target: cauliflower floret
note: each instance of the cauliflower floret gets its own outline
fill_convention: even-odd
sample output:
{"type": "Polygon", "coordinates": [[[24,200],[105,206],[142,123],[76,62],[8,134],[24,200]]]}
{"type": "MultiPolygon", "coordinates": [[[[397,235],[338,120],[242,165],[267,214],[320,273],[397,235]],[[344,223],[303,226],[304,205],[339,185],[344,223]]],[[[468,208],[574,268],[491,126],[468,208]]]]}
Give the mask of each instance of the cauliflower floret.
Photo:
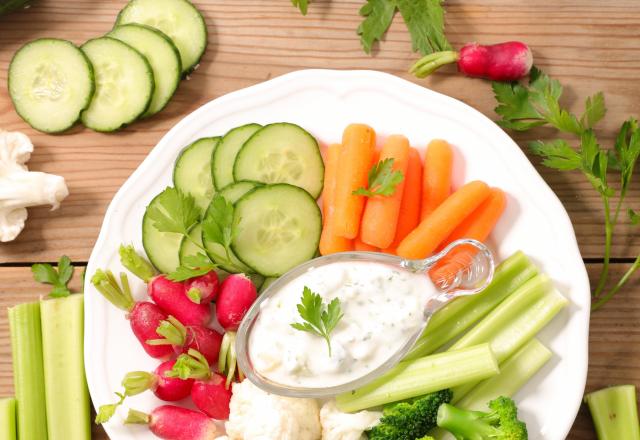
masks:
{"type": "Polygon", "coordinates": [[[233,393],[230,404],[230,417],[225,426],[229,440],[319,440],[321,436],[321,430],[318,404],[314,399],[292,398],[270,394],[257,387],[248,380],[233,385],[233,393]]]}
{"type": "Polygon", "coordinates": [[[325,403],[321,408],[320,415],[322,430],[322,440],[364,440],[368,437],[364,436],[364,432],[372,428],[379,423],[382,416],[382,412],[372,411],[361,411],[353,414],[341,412],[336,406],[335,400],[332,400],[325,403]]]}

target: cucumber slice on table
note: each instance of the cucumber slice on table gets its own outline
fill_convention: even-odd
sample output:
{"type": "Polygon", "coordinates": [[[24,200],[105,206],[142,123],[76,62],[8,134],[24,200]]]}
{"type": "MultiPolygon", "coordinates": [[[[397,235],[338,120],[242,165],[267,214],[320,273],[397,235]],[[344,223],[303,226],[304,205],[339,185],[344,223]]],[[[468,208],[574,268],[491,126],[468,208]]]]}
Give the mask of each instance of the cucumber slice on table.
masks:
{"type": "Polygon", "coordinates": [[[151,101],[154,89],[154,78],[152,70],[146,58],[139,52],[131,46],[117,39],[108,37],[102,37],[87,41],[81,48],[91,62],[95,71],[96,91],[89,106],[82,114],[81,118],[84,125],[96,131],[108,132],[117,130],[123,126],[134,121],[146,111],[151,101]]]}
{"type": "Polygon", "coordinates": [[[116,26],[107,36],[115,38],[128,44],[145,56],[153,71],[155,86],[150,105],[142,117],[148,117],[162,110],[167,104],[176,90],[181,78],[182,73],[180,55],[172,40],[159,30],[148,26],[136,24],[129,24],[121,26],[116,26]]]}
{"type": "Polygon", "coordinates": [[[131,0],[119,14],[116,22],[116,26],[132,23],[136,23],[148,25],[158,29],[169,36],[179,51],[182,65],[182,72],[186,73],[196,66],[205,50],[207,43],[207,31],[204,19],[200,12],[188,0],[131,0]]]}
{"type": "MultiPolygon", "coordinates": [[[[218,264],[221,269],[231,273],[244,273],[255,272],[236,257],[233,251],[230,250],[228,258],[224,247],[218,243],[215,243],[207,240],[203,231],[202,236],[202,242],[209,256],[214,262],[218,264]]],[[[204,217],[205,219],[208,214],[208,209],[204,217]]],[[[209,209],[213,209],[213,205],[210,205],[209,209]]]]}
{"type": "Polygon", "coordinates": [[[232,248],[239,259],[265,277],[278,277],[297,265],[314,257],[318,246],[322,225],[320,209],[311,195],[303,189],[289,184],[274,184],[256,188],[239,199],[235,205],[234,219],[240,232],[233,241],[232,248]]]}
{"type": "Polygon", "coordinates": [[[219,137],[199,139],[183,149],[177,159],[174,167],[173,176],[174,187],[184,192],[193,195],[199,207],[204,211],[208,206],[215,191],[212,180],[211,173],[211,160],[212,154],[219,142],[219,137]]]}
{"type": "Polygon", "coordinates": [[[250,138],[255,132],[259,130],[262,126],[258,124],[253,123],[238,127],[232,129],[224,135],[219,145],[216,149],[213,154],[211,163],[212,167],[212,174],[216,188],[220,190],[233,183],[234,183],[233,169],[237,154],[246,140],[250,138]]]}
{"type": "Polygon", "coordinates": [[[269,183],[287,183],[304,189],[315,198],[319,197],[323,187],[324,171],[324,166],[317,141],[312,135],[297,125],[288,123],[277,123],[265,126],[246,141],[238,153],[235,162],[233,172],[235,181],[248,180],[269,183]]]}
{"type": "Polygon", "coordinates": [[[263,185],[260,183],[248,181],[241,181],[229,185],[220,191],[220,196],[221,195],[228,201],[233,204],[244,195],[248,192],[257,187],[263,185]]]}
{"type": "Polygon", "coordinates": [[[147,213],[155,205],[161,206],[159,200],[163,193],[160,193],[150,202],[146,209],[142,224],[142,238],[143,246],[148,257],[152,264],[162,273],[170,273],[176,270],[180,266],[179,253],[183,235],[176,233],[167,233],[158,231],[154,226],[147,213]]]}
{"type": "Polygon", "coordinates": [[[46,38],[29,42],[16,52],[9,66],[8,81],[9,92],[17,113],[34,128],[42,132],[55,133],[68,129],[78,120],[82,111],[88,107],[94,92],[94,76],[93,67],[83,52],[70,41],[46,38]]]}

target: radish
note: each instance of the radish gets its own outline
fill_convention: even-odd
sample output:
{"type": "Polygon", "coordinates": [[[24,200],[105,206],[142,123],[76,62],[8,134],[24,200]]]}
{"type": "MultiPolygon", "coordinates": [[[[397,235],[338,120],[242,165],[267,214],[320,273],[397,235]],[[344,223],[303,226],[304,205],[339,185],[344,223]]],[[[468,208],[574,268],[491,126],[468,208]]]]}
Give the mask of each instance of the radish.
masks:
{"type": "Polygon", "coordinates": [[[462,47],[460,52],[449,51],[437,52],[426,56],[417,61],[411,69],[412,73],[421,78],[428,76],[442,66],[446,64],[457,62],[459,71],[470,77],[478,77],[496,81],[515,81],[524,77],[529,73],[533,63],[533,57],[530,48],[522,42],[512,41],[491,45],[481,45],[477,43],[469,43],[462,47]]]}
{"type": "Polygon", "coordinates": [[[190,349],[187,354],[183,354],[179,356],[172,370],[164,374],[170,377],[179,377],[183,379],[195,379],[191,392],[191,398],[194,403],[199,409],[210,417],[222,420],[229,418],[229,406],[232,394],[231,389],[225,385],[225,378],[218,374],[212,372],[208,363],[204,356],[196,350],[190,349]]]}
{"type": "Polygon", "coordinates": [[[219,434],[215,422],[205,415],[197,411],[192,410],[171,405],[164,405],[156,408],[149,414],[134,410],[130,410],[125,423],[130,424],[147,424],[151,432],[162,439],[169,440],[214,440],[219,434]]]}
{"type": "Polygon", "coordinates": [[[220,333],[207,327],[195,325],[186,327],[179,322],[175,317],[169,316],[166,320],[162,321],[156,330],[157,334],[163,336],[163,339],[158,339],[148,340],[147,343],[153,345],[172,345],[176,354],[186,353],[190,349],[194,349],[200,352],[206,358],[209,363],[213,363],[217,362],[223,337],[220,333]]]}
{"type": "Polygon", "coordinates": [[[219,285],[219,280],[216,271],[211,271],[206,274],[201,276],[189,279],[185,281],[185,289],[187,297],[196,304],[211,303],[215,299],[218,293],[219,285]]]}
{"type": "Polygon", "coordinates": [[[168,346],[156,345],[149,344],[145,341],[159,337],[156,331],[161,321],[166,320],[168,316],[157,305],[150,302],[135,302],[132,296],[127,276],[123,273],[120,274],[120,278],[122,287],[119,286],[115,277],[111,271],[107,271],[97,270],[91,280],[94,287],[110,302],[115,306],[127,312],[126,318],[129,320],[133,333],[140,342],[147,353],[152,357],[159,359],[169,359],[174,353],[172,347],[168,346]]]}
{"type": "Polygon", "coordinates": [[[152,390],[155,395],[160,399],[166,401],[176,401],[181,400],[190,395],[193,384],[193,379],[183,379],[176,377],[169,377],[165,373],[172,370],[177,360],[170,360],[162,363],[155,369],[153,373],[142,371],[135,371],[126,374],[122,382],[126,396],[133,396],[141,393],[147,390],[152,390]]]}
{"type": "Polygon", "coordinates": [[[246,313],[257,298],[257,294],[256,287],[246,275],[242,274],[233,274],[226,278],[222,283],[216,304],[216,314],[219,324],[226,330],[236,331],[246,313]]]}
{"type": "Polygon", "coordinates": [[[148,285],[148,293],[152,300],[163,310],[168,314],[175,316],[183,325],[204,325],[209,322],[211,316],[211,312],[209,304],[196,304],[187,297],[184,283],[171,281],[163,275],[152,278],[148,285]]]}

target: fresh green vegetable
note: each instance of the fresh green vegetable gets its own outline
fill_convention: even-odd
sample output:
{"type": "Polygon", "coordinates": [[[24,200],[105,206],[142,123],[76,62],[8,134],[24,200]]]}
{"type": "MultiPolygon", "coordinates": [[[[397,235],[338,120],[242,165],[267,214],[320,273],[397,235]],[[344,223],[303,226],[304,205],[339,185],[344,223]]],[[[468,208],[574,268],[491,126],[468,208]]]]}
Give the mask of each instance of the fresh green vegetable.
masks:
{"type": "Polygon", "coordinates": [[[433,316],[423,334],[406,357],[405,360],[415,359],[432,353],[462,333],[486,315],[506,298],[538,273],[537,268],[524,253],[518,251],[501,263],[496,269],[492,282],[485,290],[478,294],[459,298],[445,306],[433,316]]]}
{"type": "Polygon", "coordinates": [[[411,402],[402,402],[395,404],[385,406],[380,423],[367,433],[369,440],[414,440],[426,435],[433,428],[437,425],[436,422],[438,410],[441,404],[450,402],[452,395],[450,390],[447,389],[428,394],[411,402]]]}
{"type": "Polygon", "coordinates": [[[299,8],[300,12],[304,15],[308,14],[307,13],[309,0],[291,0],[291,2],[295,7],[299,8]]]}
{"type": "Polygon", "coordinates": [[[199,139],[183,149],[176,160],[173,172],[173,179],[174,187],[180,190],[184,193],[190,193],[195,199],[197,204],[203,212],[208,206],[215,191],[211,173],[211,158],[220,141],[220,137],[211,137],[199,139]]]}
{"type": "Polygon", "coordinates": [[[491,412],[470,411],[460,409],[446,403],[440,406],[437,417],[437,425],[453,433],[457,440],[528,440],[527,426],[517,418],[517,408],[514,401],[507,397],[500,397],[489,402],[488,405],[491,412]]]}
{"type": "Polygon", "coordinates": [[[297,309],[303,322],[290,323],[291,327],[297,330],[311,333],[324,338],[328,346],[329,356],[331,356],[331,346],[330,335],[340,321],[343,316],[340,301],[337,297],[330,301],[328,305],[324,304],[322,298],[318,293],[312,292],[310,288],[305,285],[300,304],[297,305],[297,309]]]}
{"type": "Polygon", "coordinates": [[[40,302],[46,408],[47,416],[48,438],[52,440],[58,439],[89,440],[91,436],[89,396],[85,377],[83,347],[84,338],[83,295],[74,294],[67,297],[44,300],[40,302]]]}
{"type": "Polygon", "coordinates": [[[236,203],[240,198],[253,189],[257,187],[263,185],[257,182],[247,181],[239,181],[241,182],[236,182],[229,185],[219,192],[227,200],[232,203],[236,203]]]}
{"type": "Polygon", "coordinates": [[[71,293],[67,285],[73,275],[74,269],[69,258],[65,255],[59,259],[57,269],[50,264],[36,264],[32,265],[31,269],[34,279],[38,282],[52,285],[53,289],[49,292],[49,296],[54,298],[67,296],[71,293]]]}
{"type": "Polygon", "coordinates": [[[16,440],[16,400],[13,398],[0,398],[0,440],[16,440]]]}
{"type": "Polygon", "coordinates": [[[178,282],[204,275],[218,267],[215,263],[212,263],[209,257],[203,253],[198,253],[195,255],[188,255],[184,257],[180,266],[166,277],[172,281],[176,281],[178,282]]]}
{"type": "Polygon", "coordinates": [[[593,419],[597,434],[599,440],[640,440],[640,429],[636,399],[636,388],[632,385],[621,385],[607,388],[587,394],[585,400],[589,407],[593,419]]]}
{"type": "Polygon", "coordinates": [[[19,440],[40,440],[47,439],[47,420],[45,400],[45,387],[41,323],[40,302],[20,304],[8,309],[8,313],[11,337],[15,394],[17,402],[17,417],[19,436],[19,440]]]}
{"type": "Polygon", "coordinates": [[[101,405],[99,408],[94,421],[97,424],[101,424],[105,423],[111,419],[115,413],[116,409],[123,403],[127,396],[125,394],[116,392],[115,394],[119,399],[117,403],[101,405]]]}
{"type": "Polygon", "coordinates": [[[211,167],[211,173],[215,187],[219,191],[234,183],[233,169],[238,153],[246,141],[257,131],[263,126],[255,123],[250,123],[229,130],[222,138],[219,144],[214,151],[211,157],[210,163],[211,167]]]}
{"type": "Polygon", "coordinates": [[[148,261],[138,254],[132,245],[120,245],[119,252],[120,260],[122,265],[131,272],[147,284],[156,273],[152,265],[148,261]]]}
{"type": "Polygon", "coordinates": [[[187,256],[194,256],[199,253],[202,252],[201,249],[204,246],[202,242],[202,228],[200,222],[191,228],[189,232],[189,238],[183,236],[181,240],[179,251],[179,264],[184,263],[187,256]]]}
{"type": "Polygon", "coordinates": [[[403,173],[400,171],[394,171],[393,168],[394,158],[389,158],[378,162],[372,167],[368,175],[368,188],[359,188],[352,193],[355,195],[360,195],[368,197],[381,196],[390,196],[395,193],[397,185],[403,181],[404,177],[403,173]]]}
{"type": "Polygon", "coordinates": [[[336,397],[337,406],[341,411],[351,412],[412,398],[465,383],[479,381],[495,375],[499,372],[497,361],[488,343],[472,347],[435,354],[415,360],[402,362],[377,379],[362,387],[353,391],[341,394],[336,397]]]}
{"type": "Polygon", "coordinates": [[[359,13],[364,19],[357,28],[357,32],[360,37],[361,44],[365,53],[371,53],[373,46],[376,41],[381,41],[392,22],[396,11],[396,3],[391,0],[367,0],[367,3],[360,8],[359,13]]]}
{"type": "Polygon", "coordinates": [[[24,8],[31,2],[28,0],[2,0],[0,3],[0,15],[2,15],[11,12],[20,8],[24,8]]]}
{"type": "MultiPolygon", "coordinates": [[[[628,281],[633,273],[640,268],[640,255],[638,255],[628,270],[606,294],[605,287],[609,278],[609,265],[614,232],[631,183],[634,170],[640,151],[640,132],[637,121],[631,118],[623,122],[612,150],[600,146],[593,127],[606,115],[604,95],[600,92],[586,99],[584,113],[579,118],[561,106],[562,86],[558,81],[552,79],[534,67],[531,71],[529,84],[493,82],[493,88],[498,105],[496,112],[502,117],[498,122],[501,126],[519,131],[525,131],[538,126],[550,125],[562,132],[574,137],[580,142],[575,150],[565,138],[545,142],[537,141],[530,144],[532,152],[542,157],[544,166],[561,171],[580,170],[599,195],[604,206],[605,224],[605,252],[603,265],[599,280],[592,294],[594,298],[592,309],[597,310],[615,295],[628,281]],[[611,185],[608,178],[614,173],[618,181],[617,185],[611,185]]],[[[630,207],[627,211],[632,224],[639,224],[640,217],[630,207]]]]}

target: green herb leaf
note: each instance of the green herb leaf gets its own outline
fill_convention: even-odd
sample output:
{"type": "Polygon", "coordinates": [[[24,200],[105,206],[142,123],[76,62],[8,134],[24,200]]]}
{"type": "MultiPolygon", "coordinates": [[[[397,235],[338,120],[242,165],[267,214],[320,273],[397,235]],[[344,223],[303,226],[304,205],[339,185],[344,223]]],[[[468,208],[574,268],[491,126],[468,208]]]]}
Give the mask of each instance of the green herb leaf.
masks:
{"type": "Polygon", "coordinates": [[[411,35],[412,45],[413,50],[425,55],[440,51],[452,50],[444,34],[444,9],[442,5],[442,0],[395,0],[399,10],[411,35]]]}
{"type": "Polygon", "coordinates": [[[74,269],[69,258],[64,254],[59,260],[57,269],[50,264],[36,264],[32,265],[31,269],[35,280],[40,283],[53,285],[53,287],[49,294],[50,297],[54,298],[70,296],[71,292],[68,288],[67,285],[73,275],[74,269]]]}
{"type": "Polygon", "coordinates": [[[621,127],[615,143],[615,156],[620,173],[621,195],[625,196],[632,178],[636,163],[640,154],[640,131],[637,120],[631,118],[625,121],[621,127]]]}
{"type": "Polygon", "coordinates": [[[203,253],[198,253],[194,255],[184,257],[182,264],[173,272],[168,275],[168,279],[178,282],[204,275],[218,267],[218,265],[212,262],[210,258],[203,253]]]}
{"type": "Polygon", "coordinates": [[[628,211],[627,211],[630,222],[634,225],[636,225],[640,224],[640,215],[633,210],[634,209],[629,208],[628,211]]]}
{"type": "Polygon", "coordinates": [[[331,349],[330,334],[335,328],[343,316],[339,298],[334,298],[327,307],[323,302],[322,298],[319,294],[312,292],[310,288],[305,285],[301,299],[301,303],[296,306],[301,318],[304,322],[290,323],[291,327],[297,330],[311,333],[324,338],[328,346],[329,356],[331,356],[331,349]]]}
{"type": "Polygon", "coordinates": [[[238,227],[237,222],[234,222],[234,207],[232,203],[226,200],[223,196],[216,194],[213,198],[202,225],[204,237],[211,242],[216,243],[224,247],[228,261],[231,261],[231,251],[230,247],[233,240],[238,232],[238,227]]]}
{"type": "Polygon", "coordinates": [[[57,269],[59,278],[59,282],[64,285],[65,285],[69,282],[73,275],[74,269],[68,256],[63,255],[59,260],[57,269]]]}
{"type": "Polygon", "coordinates": [[[360,195],[369,197],[378,196],[390,196],[395,193],[397,185],[403,181],[404,177],[403,173],[400,171],[394,171],[393,168],[394,158],[389,158],[381,161],[374,165],[370,171],[368,177],[368,189],[360,188],[353,192],[354,195],[360,195]]]}
{"type": "Polygon", "coordinates": [[[113,404],[102,405],[99,409],[95,419],[95,424],[101,424],[105,423],[110,420],[115,413],[116,409],[124,402],[125,396],[124,394],[118,393],[114,393],[120,398],[119,401],[113,404]]]}
{"type": "Polygon", "coordinates": [[[359,14],[365,18],[360,24],[357,30],[364,52],[369,54],[375,41],[380,41],[388,29],[391,24],[396,11],[396,3],[392,0],[367,0],[367,3],[359,10],[359,14]]]}
{"type": "Polygon", "coordinates": [[[161,232],[180,233],[178,234],[188,235],[188,231],[199,221],[201,214],[200,208],[197,205],[193,196],[171,187],[167,187],[157,198],[158,203],[148,207],[146,212],[156,229],[161,232]]]}
{"type": "Polygon", "coordinates": [[[602,120],[606,113],[606,109],[604,95],[602,92],[598,92],[593,96],[586,99],[584,112],[580,119],[581,126],[586,129],[592,128],[601,120],[602,120]]]}
{"type": "Polygon", "coordinates": [[[303,15],[306,15],[307,13],[309,0],[290,0],[293,5],[293,6],[298,8],[303,15]]]}
{"type": "Polygon", "coordinates": [[[51,264],[34,264],[31,268],[35,281],[41,283],[55,285],[58,281],[58,274],[51,264]]]}
{"type": "Polygon", "coordinates": [[[582,161],[581,155],[572,148],[569,145],[566,141],[558,139],[550,142],[535,141],[529,144],[531,151],[537,155],[543,157],[543,164],[548,167],[559,170],[572,170],[581,169],[582,161]]]}

